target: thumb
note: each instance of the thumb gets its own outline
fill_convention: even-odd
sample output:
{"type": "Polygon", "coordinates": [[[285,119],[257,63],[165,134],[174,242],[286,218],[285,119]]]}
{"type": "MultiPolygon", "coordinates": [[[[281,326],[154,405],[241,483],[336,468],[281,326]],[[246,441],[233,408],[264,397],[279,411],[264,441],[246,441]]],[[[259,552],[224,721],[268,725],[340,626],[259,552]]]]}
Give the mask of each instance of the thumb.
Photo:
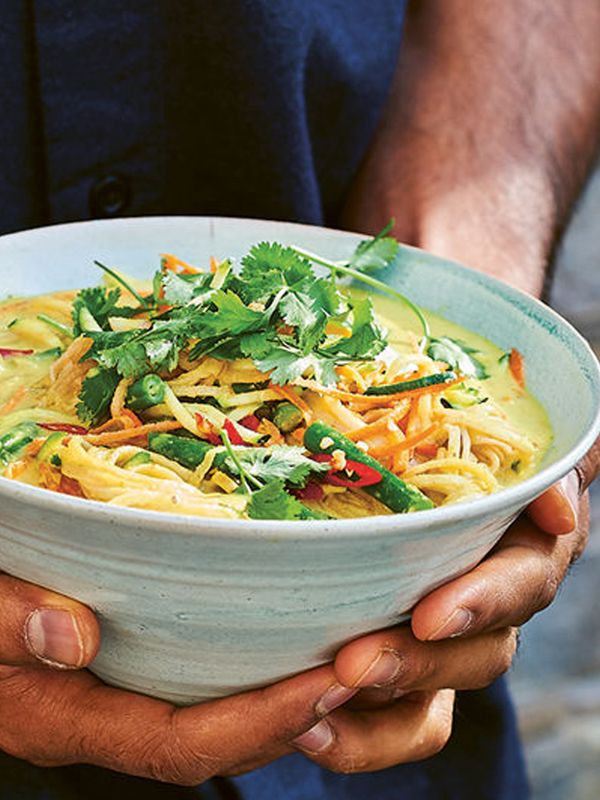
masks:
{"type": "Polygon", "coordinates": [[[9,665],[44,664],[54,668],[73,669],[85,667],[92,661],[98,651],[100,640],[99,625],[93,613],[86,607],[73,600],[29,583],[18,580],[8,575],[0,574],[0,664],[9,665]]]}
{"type": "Polygon", "coordinates": [[[598,475],[600,464],[600,438],[598,438],[592,447],[571,472],[555,485],[551,487],[529,505],[527,512],[532,521],[544,532],[556,535],[570,533],[576,529],[578,521],[580,498],[588,487],[598,475]]]}

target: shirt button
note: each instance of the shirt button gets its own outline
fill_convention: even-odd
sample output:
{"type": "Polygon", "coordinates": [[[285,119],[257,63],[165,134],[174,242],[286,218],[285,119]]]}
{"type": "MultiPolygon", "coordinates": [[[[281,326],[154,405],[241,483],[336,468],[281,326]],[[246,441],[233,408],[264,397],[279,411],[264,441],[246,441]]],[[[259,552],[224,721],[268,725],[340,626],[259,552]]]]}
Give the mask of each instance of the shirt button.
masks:
{"type": "Polygon", "coordinates": [[[114,174],[108,175],[100,179],[92,186],[89,196],[90,215],[97,218],[117,216],[123,212],[129,204],[131,192],[129,182],[123,175],[114,174]]]}

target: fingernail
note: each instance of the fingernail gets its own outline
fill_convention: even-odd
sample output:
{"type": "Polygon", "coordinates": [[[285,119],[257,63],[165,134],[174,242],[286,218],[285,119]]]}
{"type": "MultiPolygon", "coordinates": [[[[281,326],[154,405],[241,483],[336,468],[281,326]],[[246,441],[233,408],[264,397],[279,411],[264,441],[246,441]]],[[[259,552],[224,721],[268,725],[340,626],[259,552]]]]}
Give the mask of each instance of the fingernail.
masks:
{"type": "Polygon", "coordinates": [[[472,625],[474,618],[473,612],[465,608],[459,607],[448,617],[440,627],[427,637],[427,640],[434,641],[449,638],[453,638],[464,634],[472,625]]]}
{"type": "Polygon", "coordinates": [[[322,719],[306,732],[293,740],[292,744],[302,750],[312,753],[319,753],[327,749],[333,743],[334,735],[331,725],[324,719],[322,719]]]}
{"type": "Polygon", "coordinates": [[[350,688],[337,684],[333,684],[326,691],[317,703],[315,709],[318,716],[325,716],[349,700],[359,691],[358,688],[350,688]]]}
{"type": "Polygon", "coordinates": [[[572,523],[572,529],[576,528],[577,524],[580,490],[580,485],[579,478],[576,472],[572,471],[559,482],[558,487],[561,492],[569,504],[572,521],[567,518],[567,523],[572,523]]]}
{"type": "Polygon", "coordinates": [[[75,616],[68,610],[51,608],[42,608],[32,612],[26,621],[25,632],[26,643],[31,653],[37,658],[54,666],[66,668],[73,668],[81,666],[84,656],[82,638],[75,616]]]}
{"type": "Polygon", "coordinates": [[[369,686],[378,687],[386,684],[393,680],[399,673],[403,664],[400,654],[393,650],[387,649],[380,651],[378,655],[371,663],[355,683],[356,686],[364,687],[369,686]]]}

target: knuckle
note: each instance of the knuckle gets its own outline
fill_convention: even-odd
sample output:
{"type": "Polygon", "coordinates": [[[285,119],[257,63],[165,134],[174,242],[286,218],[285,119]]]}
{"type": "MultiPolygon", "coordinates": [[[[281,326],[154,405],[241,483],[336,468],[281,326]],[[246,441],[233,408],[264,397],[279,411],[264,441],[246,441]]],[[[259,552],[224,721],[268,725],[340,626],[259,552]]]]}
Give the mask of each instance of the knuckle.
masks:
{"type": "Polygon", "coordinates": [[[439,668],[439,664],[434,654],[433,649],[425,648],[420,648],[418,655],[412,654],[411,657],[406,659],[402,669],[396,680],[394,680],[393,685],[405,689],[416,688],[424,685],[428,685],[430,681],[435,675],[439,668]]]}
{"type": "Polygon", "coordinates": [[[180,734],[178,727],[178,717],[176,711],[170,717],[169,728],[166,734],[162,727],[158,727],[145,735],[142,741],[138,739],[135,744],[137,757],[143,773],[154,780],[184,786],[195,786],[219,773],[220,761],[206,752],[201,752],[190,746],[186,738],[180,734]]]}
{"type": "Polygon", "coordinates": [[[544,565],[542,575],[542,579],[535,601],[535,606],[536,610],[540,610],[550,605],[554,599],[558,591],[562,578],[558,573],[555,564],[548,558],[544,560],[544,565]]]}

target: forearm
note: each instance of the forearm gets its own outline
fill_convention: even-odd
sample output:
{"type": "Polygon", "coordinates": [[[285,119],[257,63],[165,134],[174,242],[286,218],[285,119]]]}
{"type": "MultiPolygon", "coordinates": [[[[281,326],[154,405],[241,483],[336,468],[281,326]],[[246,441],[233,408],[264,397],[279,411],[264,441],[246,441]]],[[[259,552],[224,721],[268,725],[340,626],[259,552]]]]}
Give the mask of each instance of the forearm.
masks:
{"type": "Polygon", "coordinates": [[[482,270],[538,295],[541,290],[545,270],[555,242],[593,160],[600,129],[600,6],[588,0],[416,0],[410,8],[398,69],[383,120],[350,194],[344,217],[346,226],[374,233],[392,217],[396,220],[395,234],[401,239],[482,270]]]}

